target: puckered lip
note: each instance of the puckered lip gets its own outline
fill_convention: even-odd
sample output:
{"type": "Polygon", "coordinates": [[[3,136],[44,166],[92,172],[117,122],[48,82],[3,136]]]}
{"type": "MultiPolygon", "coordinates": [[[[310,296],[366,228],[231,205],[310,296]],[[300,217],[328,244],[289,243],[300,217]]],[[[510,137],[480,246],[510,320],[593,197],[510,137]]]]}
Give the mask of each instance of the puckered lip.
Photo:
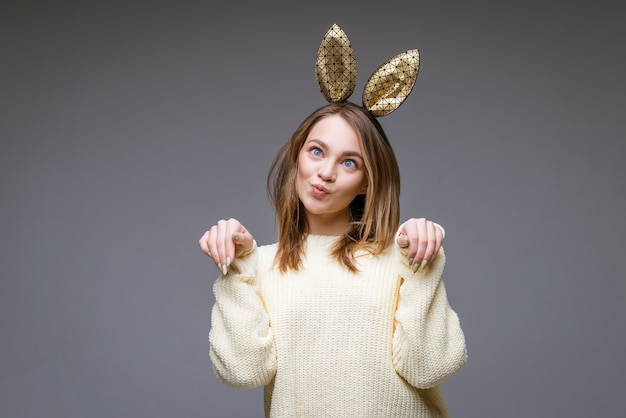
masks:
{"type": "Polygon", "coordinates": [[[311,184],[311,186],[314,192],[321,194],[329,194],[330,192],[330,190],[320,183],[316,183],[318,184],[311,184]]]}

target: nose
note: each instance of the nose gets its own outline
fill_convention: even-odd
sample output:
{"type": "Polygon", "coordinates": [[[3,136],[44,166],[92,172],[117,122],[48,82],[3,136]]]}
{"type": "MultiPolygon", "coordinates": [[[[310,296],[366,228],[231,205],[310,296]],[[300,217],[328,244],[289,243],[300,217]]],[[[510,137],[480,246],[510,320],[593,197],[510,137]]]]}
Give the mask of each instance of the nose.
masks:
{"type": "Polygon", "coordinates": [[[330,161],[326,161],[325,163],[321,164],[318,170],[318,177],[322,180],[326,182],[334,182],[336,178],[335,165],[330,161]]]}

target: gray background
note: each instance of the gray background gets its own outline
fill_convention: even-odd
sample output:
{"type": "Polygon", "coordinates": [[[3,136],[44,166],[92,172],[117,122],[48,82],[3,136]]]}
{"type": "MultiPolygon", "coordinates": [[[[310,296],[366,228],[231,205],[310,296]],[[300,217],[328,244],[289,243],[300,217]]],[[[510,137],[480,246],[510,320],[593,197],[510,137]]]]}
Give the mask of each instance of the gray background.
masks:
{"type": "Polygon", "coordinates": [[[211,372],[207,339],[215,269],[197,247],[197,238],[216,219],[233,216],[243,220],[261,244],[274,241],[274,218],[265,194],[265,176],[275,152],[305,116],[324,103],[314,80],[314,56],[325,31],[336,22],[349,34],[360,69],[355,102],[372,70],[396,53],[413,47],[420,49],[422,64],[413,94],[399,110],[381,120],[395,147],[403,175],[402,217],[425,216],[446,226],[448,298],[460,316],[468,341],[469,364],[442,387],[453,417],[579,417],[624,415],[626,287],[623,267],[626,206],[624,48],[623,2],[521,1],[453,1],[258,2],[156,1],[96,2],[3,2],[0,11],[0,212],[0,417],[259,417],[262,410],[261,390],[239,391],[222,387],[211,372]]]}

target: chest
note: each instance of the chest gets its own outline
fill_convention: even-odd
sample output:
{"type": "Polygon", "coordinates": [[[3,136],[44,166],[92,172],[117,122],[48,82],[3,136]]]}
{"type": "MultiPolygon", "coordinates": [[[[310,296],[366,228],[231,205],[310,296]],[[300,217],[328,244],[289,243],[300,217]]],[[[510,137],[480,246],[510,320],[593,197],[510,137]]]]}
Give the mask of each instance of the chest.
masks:
{"type": "Polygon", "coordinates": [[[316,327],[332,329],[336,327],[349,325],[360,327],[364,325],[384,324],[385,328],[392,321],[396,306],[400,281],[397,274],[389,263],[373,260],[366,260],[362,263],[360,272],[355,273],[341,267],[334,260],[309,258],[300,272],[282,275],[272,271],[265,273],[259,282],[261,295],[273,325],[294,327],[303,324],[316,327]]]}

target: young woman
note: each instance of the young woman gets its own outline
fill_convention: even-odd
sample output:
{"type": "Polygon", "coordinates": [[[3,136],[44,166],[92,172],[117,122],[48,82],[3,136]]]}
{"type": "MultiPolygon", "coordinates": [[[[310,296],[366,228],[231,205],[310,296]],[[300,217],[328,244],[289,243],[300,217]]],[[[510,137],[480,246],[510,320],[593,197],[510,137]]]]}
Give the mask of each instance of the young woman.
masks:
{"type": "Polygon", "coordinates": [[[268,176],[268,190],[279,221],[278,243],[258,247],[250,231],[235,219],[221,220],[203,235],[198,245],[213,260],[221,274],[213,286],[216,300],[211,316],[210,355],[216,376],[226,385],[237,388],[265,387],[265,415],[271,417],[442,417],[448,414],[438,385],[462,368],[467,358],[464,336],[456,313],[450,308],[442,279],[445,257],[441,244],[444,237],[440,226],[424,219],[409,219],[398,227],[400,179],[396,157],[380,124],[366,109],[345,101],[326,105],[309,115],[279,152],[268,176]]]}

